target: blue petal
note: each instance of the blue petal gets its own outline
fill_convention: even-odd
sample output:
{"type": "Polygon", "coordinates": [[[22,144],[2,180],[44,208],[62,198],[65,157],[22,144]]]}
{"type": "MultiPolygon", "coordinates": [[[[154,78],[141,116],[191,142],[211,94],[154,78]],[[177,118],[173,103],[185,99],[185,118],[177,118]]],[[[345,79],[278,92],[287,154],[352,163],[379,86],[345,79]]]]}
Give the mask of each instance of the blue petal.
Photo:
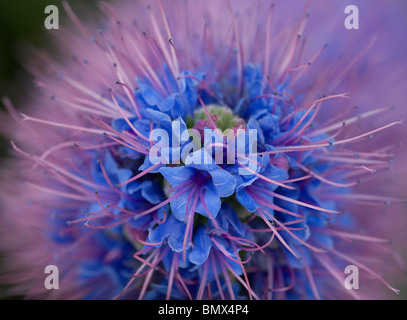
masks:
{"type": "MultiPolygon", "coordinates": [[[[208,183],[204,191],[203,190],[203,195],[205,203],[209,211],[215,219],[221,208],[221,200],[219,196],[217,194],[213,185],[208,183]]],[[[201,201],[199,201],[197,206],[196,211],[197,212],[204,216],[209,217],[209,216],[203,205],[201,201]]]]}
{"type": "Polygon", "coordinates": [[[253,212],[256,211],[259,207],[259,205],[251,198],[247,192],[244,189],[236,193],[236,197],[240,204],[246,208],[249,212],[253,212]]]}
{"type": "Polygon", "coordinates": [[[160,128],[169,129],[171,128],[171,117],[166,114],[162,112],[154,110],[154,109],[149,108],[144,110],[146,114],[147,112],[148,118],[152,120],[158,124],[160,128]]]}
{"type": "Polygon", "coordinates": [[[160,95],[153,89],[151,85],[148,84],[141,81],[139,81],[139,89],[141,93],[142,97],[147,104],[151,106],[156,106],[162,99],[160,95]]]}
{"type": "Polygon", "coordinates": [[[212,246],[212,242],[205,228],[204,227],[200,227],[196,232],[193,241],[194,245],[189,255],[189,261],[194,264],[197,265],[202,265],[207,259],[209,255],[212,246]]]}
{"type": "MultiPolygon", "coordinates": [[[[188,192],[183,192],[173,199],[170,203],[171,210],[176,219],[180,221],[186,221],[187,207],[188,200],[189,194],[188,192]]],[[[191,206],[192,202],[190,199],[189,205],[191,206]]]]}
{"type": "Polygon", "coordinates": [[[248,129],[253,130],[257,130],[257,136],[258,144],[259,142],[262,146],[265,142],[265,140],[263,132],[258,121],[252,118],[248,121],[247,125],[248,129]]]}
{"type": "Polygon", "coordinates": [[[185,165],[189,167],[195,168],[199,170],[209,171],[216,170],[218,167],[215,162],[211,155],[209,154],[205,148],[202,148],[188,155],[185,160],[185,165]]]}
{"type": "Polygon", "coordinates": [[[159,170],[159,171],[167,182],[171,185],[171,187],[175,188],[180,186],[188,181],[193,182],[198,171],[192,168],[186,167],[164,167],[159,170]]]}
{"type": "Polygon", "coordinates": [[[228,172],[226,170],[218,169],[217,170],[209,171],[210,176],[211,174],[213,184],[218,195],[218,196],[222,197],[226,197],[231,196],[234,192],[236,185],[236,181],[234,177],[228,172]]]}
{"type": "MultiPolygon", "coordinates": [[[[260,173],[263,175],[268,178],[272,180],[277,181],[287,180],[289,177],[287,172],[286,171],[271,164],[270,164],[260,173]]],[[[277,189],[278,186],[274,184],[268,183],[267,184],[267,188],[273,190],[277,189]]]]}
{"type": "Polygon", "coordinates": [[[148,242],[153,243],[159,243],[167,240],[169,245],[173,251],[177,252],[181,252],[183,249],[183,240],[185,232],[186,224],[177,220],[174,216],[169,216],[166,222],[160,225],[154,229],[149,228],[148,242]]]}
{"type": "Polygon", "coordinates": [[[175,99],[177,94],[172,94],[165,99],[158,103],[157,107],[160,111],[165,112],[165,113],[169,111],[174,107],[175,99]]]}
{"type": "Polygon", "coordinates": [[[227,204],[226,204],[222,206],[223,212],[222,210],[222,215],[225,215],[227,219],[230,224],[239,235],[244,236],[246,231],[245,227],[242,223],[240,219],[232,207],[231,207],[227,204]]]}
{"type": "Polygon", "coordinates": [[[161,203],[164,199],[164,195],[160,186],[156,181],[146,180],[139,184],[137,183],[131,183],[127,189],[128,194],[132,195],[133,196],[135,192],[139,192],[143,199],[147,200],[148,202],[152,204],[156,204],[161,203]]]}

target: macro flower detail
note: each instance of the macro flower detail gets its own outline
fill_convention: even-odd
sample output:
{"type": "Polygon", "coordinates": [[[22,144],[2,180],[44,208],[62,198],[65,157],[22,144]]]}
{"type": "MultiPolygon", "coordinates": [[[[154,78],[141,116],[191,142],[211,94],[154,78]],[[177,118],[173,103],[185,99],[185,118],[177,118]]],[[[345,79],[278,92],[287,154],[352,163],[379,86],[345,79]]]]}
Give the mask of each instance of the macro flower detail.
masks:
{"type": "MultiPolygon", "coordinates": [[[[308,13],[319,15],[329,8],[326,4],[303,1],[300,11],[297,2],[236,1],[212,2],[206,5],[191,1],[159,1],[101,3],[105,21],[97,29],[79,19],[66,1],[63,6],[72,23],[69,28],[55,32],[61,45],[67,51],[52,59],[38,51],[39,69],[31,67],[38,88],[25,109],[16,109],[8,97],[2,100],[16,124],[8,129],[14,154],[8,169],[2,169],[2,249],[7,256],[5,267],[13,293],[32,298],[100,299],[324,299],[380,297],[400,292],[387,279],[399,260],[392,250],[388,237],[406,222],[399,215],[378,222],[375,212],[390,207],[401,212],[405,203],[401,195],[391,189],[386,193],[379,186],[387,186],[386,173],[395,179],[404,172],[393,160],[403,156],[402,151],[391,137],[403,135],[401,112],[381,104],[403,101],[396,93],[387,103],[384,95],[375,101],[369,93],[377,85],[391,91],[391,82],[377,70],[377,76],[367,81],[362,74],[378,60],[369,56],[371,45],[368,41],[348,52],[349,43],[335,38],[335,23],[326,21],[329,27],[314,34],[316,28],[308,13]],[[47,264],[60,268],[60,290],[46,290],[39,280],[47,264]],[[361,290],[347,290],[344,285],[346,266],[351,264],[361,269],[361,290]],[[392,261],[385,268],[379,260],[392,261]],[[367,107],[355,108],[355,101],[367,107]]],[[[373,10],[371,19],[374,23],[377,12],[373,10]]]]}

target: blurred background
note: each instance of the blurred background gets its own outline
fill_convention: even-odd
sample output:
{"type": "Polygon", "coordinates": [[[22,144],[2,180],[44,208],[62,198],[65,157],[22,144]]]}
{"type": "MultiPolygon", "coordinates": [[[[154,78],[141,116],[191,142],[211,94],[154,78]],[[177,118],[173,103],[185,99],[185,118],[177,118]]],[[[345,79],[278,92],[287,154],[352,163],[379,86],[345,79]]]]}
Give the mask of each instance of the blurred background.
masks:
{"type": "MultiPolygon", "coordinates": [[[[7,95],[18,101],[24,98],[24,84],[29,84],[32,80],[31,76],[27,73],[18,57],[17,53],[20,47],[27,42],[39,48],[45,48],[51,52],[56,48],[53,48],[53,44],[48,41],[50,37],[46,34],[53,30],[47,30],[44,25],[44,20],[49,15],[44,13],[45,9],[48,5],[54,5],[59,8],[60,24],[66,17],[62,5],[63,0],[0,0],[0,97],[7,95]]],[[[10,145],[8,139],[0,134],[0,159],[6,155],[10,145]]],[[[70,4],[74,7],[79,5],[84,0],[69,0],[70,4]]],[[[5,298],[1,292],[5,289],[0,282],[0,300],[5,298]]],[[[89,6],[96,2],[95,0],[86,0],[86,5],[89,6]]],[[[5,297],[8,299],[18,299],[21,297],[5,297]]],[[[5,109],[0,101],[0,105],[1,111],[5,109]]]]}
{"type": "MultiPolygon", "coordinates": [[[[60,23],[64,21],[65,15],[62,4],[63,0],[0,0],[0,96],[9,95],[16,100],[24,98],[23,83],[27,83],[31,82],[31,77],[24,69],[18,58],[17,52],[21,45],[28,42],[39,48],[44,48],[51,52],[56,49],[53,44],[48,41],[50,37],[48,33],[53,32],[44,28],[44,21],[47,16],[44,12],[47,5],[56,5],[59,9],[60,23]]],[[[9,147],[9,143],[7,137],[0,136],[0,158],[5,156],[9,147]]],[[[98,1],[96,0],[68,0],[73,8],[81,7],[81,3],[86,2],[86,6],[90,6],[98,1]]],[[[407,283],[401,288],[401,294],[398,298],[407,299],[407,283]]],[[[0,285],[0,299],[3,295],[1,293],[4,288],[0,285]]],[[[4,111],[4,106],[0,103],[0,108],[4,111]]],[[[19,297],[7,297],[18,299],[19,297]]],[[[406,13],[407,11],[407,0],[406,2],[406,13]]],[[[405,252],[400,254],[406,256],[405,252]]],[[[406,26],[405,22],[402,26],[406,26]]]]}
{"type": "MultiPolygon", "coordinates": [[[[21,99],[24,93],[21,84],[26,83],[31,81],[30,76],[24,69],[18,58],[18,48],[24,43],[28,42],[37,47],[53,51],[52,43],[48,43],[47,32],[51,32],[44,27],[44,20],[48,15],[44,12],[47,5],[54,5],[59,8],[60,22],[64,20],[65,14],[62,5],[63,0],[12,0],[0,0],[0,97],[7,95],[12,95],[14,99],[21,99]]],[[[2,136],[0,136],[0,156],[4,156],[7,151],[8,145],[2,136]]],[[[84,2],[79,0],[70,0],[70,3],[74,6],[84,2]]],[[[86,0],[87,6],[97,1],[91,0],[86,0]]],[[[5,107],[0,103],[1,109],[5,107]]]]}

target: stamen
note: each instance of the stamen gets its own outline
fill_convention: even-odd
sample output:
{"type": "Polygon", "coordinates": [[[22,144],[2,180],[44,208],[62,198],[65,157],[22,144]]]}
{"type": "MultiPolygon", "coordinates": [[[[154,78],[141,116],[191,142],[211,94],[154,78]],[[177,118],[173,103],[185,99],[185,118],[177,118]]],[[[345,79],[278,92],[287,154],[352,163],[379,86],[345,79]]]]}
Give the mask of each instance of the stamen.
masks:
{"type": "Polygon", "coordinates": [[[170,274],[168,280],[167,292],[166,296],[166,300],[169,300],[171,297],[171,293],[173,285],[174,278],[176,267],[177,269],[178,254],[176,251],[173,256],[173,257],[170,270],[170,274]]]}
{"type": "Polygon", "coordinates": [[[295,187],[289,186],[286,185],[282,183],[271,179],[264,176],[248,167],[244,165],[239,162],[238,165],[249,171],[251,173],[255,175],[261,179],[269,183],[274,184],[281,187],[292,190],[295,190],[295,187]]]}
{"type": "MultiPolygon", "coordinates": [[[[141,133],[139,132],[129,120],[126,116],[122,111],[122,110],[117,102],[117,101],[113,93],[114,92],[110,92],[112,98],[116,107],[118,110],[122,115],[127,124],[128,124],[135,134],[144,140],[150,142],[149,140],[150,139],[146,137],[141,133]]],[[[139,119],[142,116],[138,114],[139,119]]]]}
{"type": "Polygon", "coordinates": [[[208,267],[207,263],[205,263],[202,268],[203,268],[203,272],[200,285],[198,291],[197,296],[197,300],[202,300],[204,290],[206,283],[207,277],[208,267]]]}
{"type": "Polygon", "coordinates": [[[22,121],[30,121],[49,125],[64,128],[92,133],[101,134],[101,136],[104,132],[104,131],[97,129],[88,128],[74,125],[72,125],[50,121],[42,119],[34,118],[26,115],[22,113],[19,114],[22,116],[22,121]]]}
{"type": "Polygon", "coordinates": [[[138,119],[142,119],[142,117],[139,110],[140,108],[140,107],[137,102],[137,101],[134,96],[130,87],[124,83],[118,81],[118,82],[115,83],[122,86],[126,89],[126,92],[133,107],[133,108],[135,111],[138,118],[138,119]]]}
{"type": "MultiPolygon", "coordinates": [[[[322,265],[334,278],[338,283],[340,288],[344,288],[344,284],[343,286],[345,280],[344,273],[335,266],[332,262],[326,255],[316,254],[315,253],[315,257],[322,265]]],[[[361,299],[357,293],[353,290],[344,290],[347,292],[355,299],[357,300],[361,300],[361,299]]]]}
{"type": "Polygon", "coordinates": [[[338,145],[348,143],[365,137],[393,126],[398,125],[403,123],[403,121],[396,121],[398,122],[393,122],[389,124],[379,128],[357,136],[350,138],[342,140],[335,141],[330,143],[315,144],[311,145],[297,146],[287,147],[283,147],[277,150],[269,151],[258,153],[258,155],[273,154],[292,152],[299,152],[327,147],[328,146],[338,145]]]}
{"type": "Polygon", "coordinates": [[[337,214],[342,213],[339,211],[331,210],[316,206],[297,200],[287,197],[271,191],[264,189],[258,188],[260,187],[253,186],[253,188],[254,188],[265,193],[273,196],[282,200],[283,200],[297,204],[301,206],[307,207],[315,210],[324,212],[337,214]]]}
{"type": "Polygon", "coordinates": [[[346,261],[351,263],[366,271],[367,272],[377,279],[390,289],[397,294],[399,294],[401,290],[396,289],[391,286],[381,277],[376,273],[374,272],[369,268],[352,258],[339,252],[332,248],[326,247],[325,247],[328,251],[332,252],[335,255],[345,260],[346,261]]]}
{"type": "Polygon", "coordinates": [[[285,241],[277,231],[275,228],[265,216],[263,212],[265,211],[261,208],[260,207],[257,211],[263,220],[269,227],[274,233],[286,249],[290,252],[299,260],[302,260],[285,241]]]}
{"type": "MultiPolygon", "coordinates": [[[[225,298],[220,281],[217,268],[216,267],[216,263],[212,254],[209,258],[209,263],[211,263],[212,269],[213,275],[214,273],[215,281],[218,289],[219,295],[220,293],[221,300],[225,300],[225,298]]],[[[207,261],[206,263],[208,263],[207,261]]]]}
{"type": "Polygon", "coordinates": [[[150,172],[154,170],[162,165],[162,163],[158,163],[150,167],[139,174],[129,179],[128,180],[117,185],[116,186],[116,187],[120,187],[128,184],[142,177],[150,172]]]}

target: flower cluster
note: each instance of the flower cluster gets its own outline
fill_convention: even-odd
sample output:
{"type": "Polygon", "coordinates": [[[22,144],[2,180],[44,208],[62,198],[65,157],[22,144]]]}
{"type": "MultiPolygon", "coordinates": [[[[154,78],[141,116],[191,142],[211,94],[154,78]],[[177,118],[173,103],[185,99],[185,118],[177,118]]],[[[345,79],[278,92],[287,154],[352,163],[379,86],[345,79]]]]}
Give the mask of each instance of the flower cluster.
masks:
{"type": "MultiPolygon", "coordinates": [[[[18,178],[19,184],[1,192],[5,210],[2,245],[8,257],[5,265],[16,274],[10,277],[16,293],[34,297],[93,299],[323,299],[335,297],[369,297],[370,283],[380,282],[397,293],[368,262],[369,252],[379,251],[379,258],[392,255],[387,239],[369,227],[377,221],[359,213],[373,203],[375,208],[404,204],[397,196],[371,195],[371,177],[387,173],[398,144],[386,139],[370,141],[400,127],[396,117],[385,122],[367,120],[377,115],[390,113],[391,107],[361,110],[350,105],[351,93],[360,87],[352,84],[352,67],[364,59],[369,51],[369,44],[335,65],[333,56],[323,57],[328,46],[323,42],[316,48],[304,40],[308,21],[309,1],[293,16],[294,3],[286,2],[270,6],[264,1],[211,3],[206,8],[196,2],[176,1],[172,5],[158,1],[150,6],[142,1],[138,4],[100,5],[108,18],[94,36],[65,2],[65,8],[78,32],[60,31],[71,55],[58,64],[43,54],[38,54],[42,70],[33,70],[40,92],[32,101],[38,105],[18,114],[8,99],[3,102],[20,127],[13,130],[12,147],[20,155],[4,178],[5,184],[18,178]],[[361,293],[344,288],[344,268],[350,264],[358,266],[367,276],[361,293]],[[47,291],[41,284],[43,269],[51,263],[60,269],[60,291],[47,291]]],[[[318,12],[329,9],[321,4],[318,12]]],[[[393,225],[386,219],[382,224],[393,225]]]]}

